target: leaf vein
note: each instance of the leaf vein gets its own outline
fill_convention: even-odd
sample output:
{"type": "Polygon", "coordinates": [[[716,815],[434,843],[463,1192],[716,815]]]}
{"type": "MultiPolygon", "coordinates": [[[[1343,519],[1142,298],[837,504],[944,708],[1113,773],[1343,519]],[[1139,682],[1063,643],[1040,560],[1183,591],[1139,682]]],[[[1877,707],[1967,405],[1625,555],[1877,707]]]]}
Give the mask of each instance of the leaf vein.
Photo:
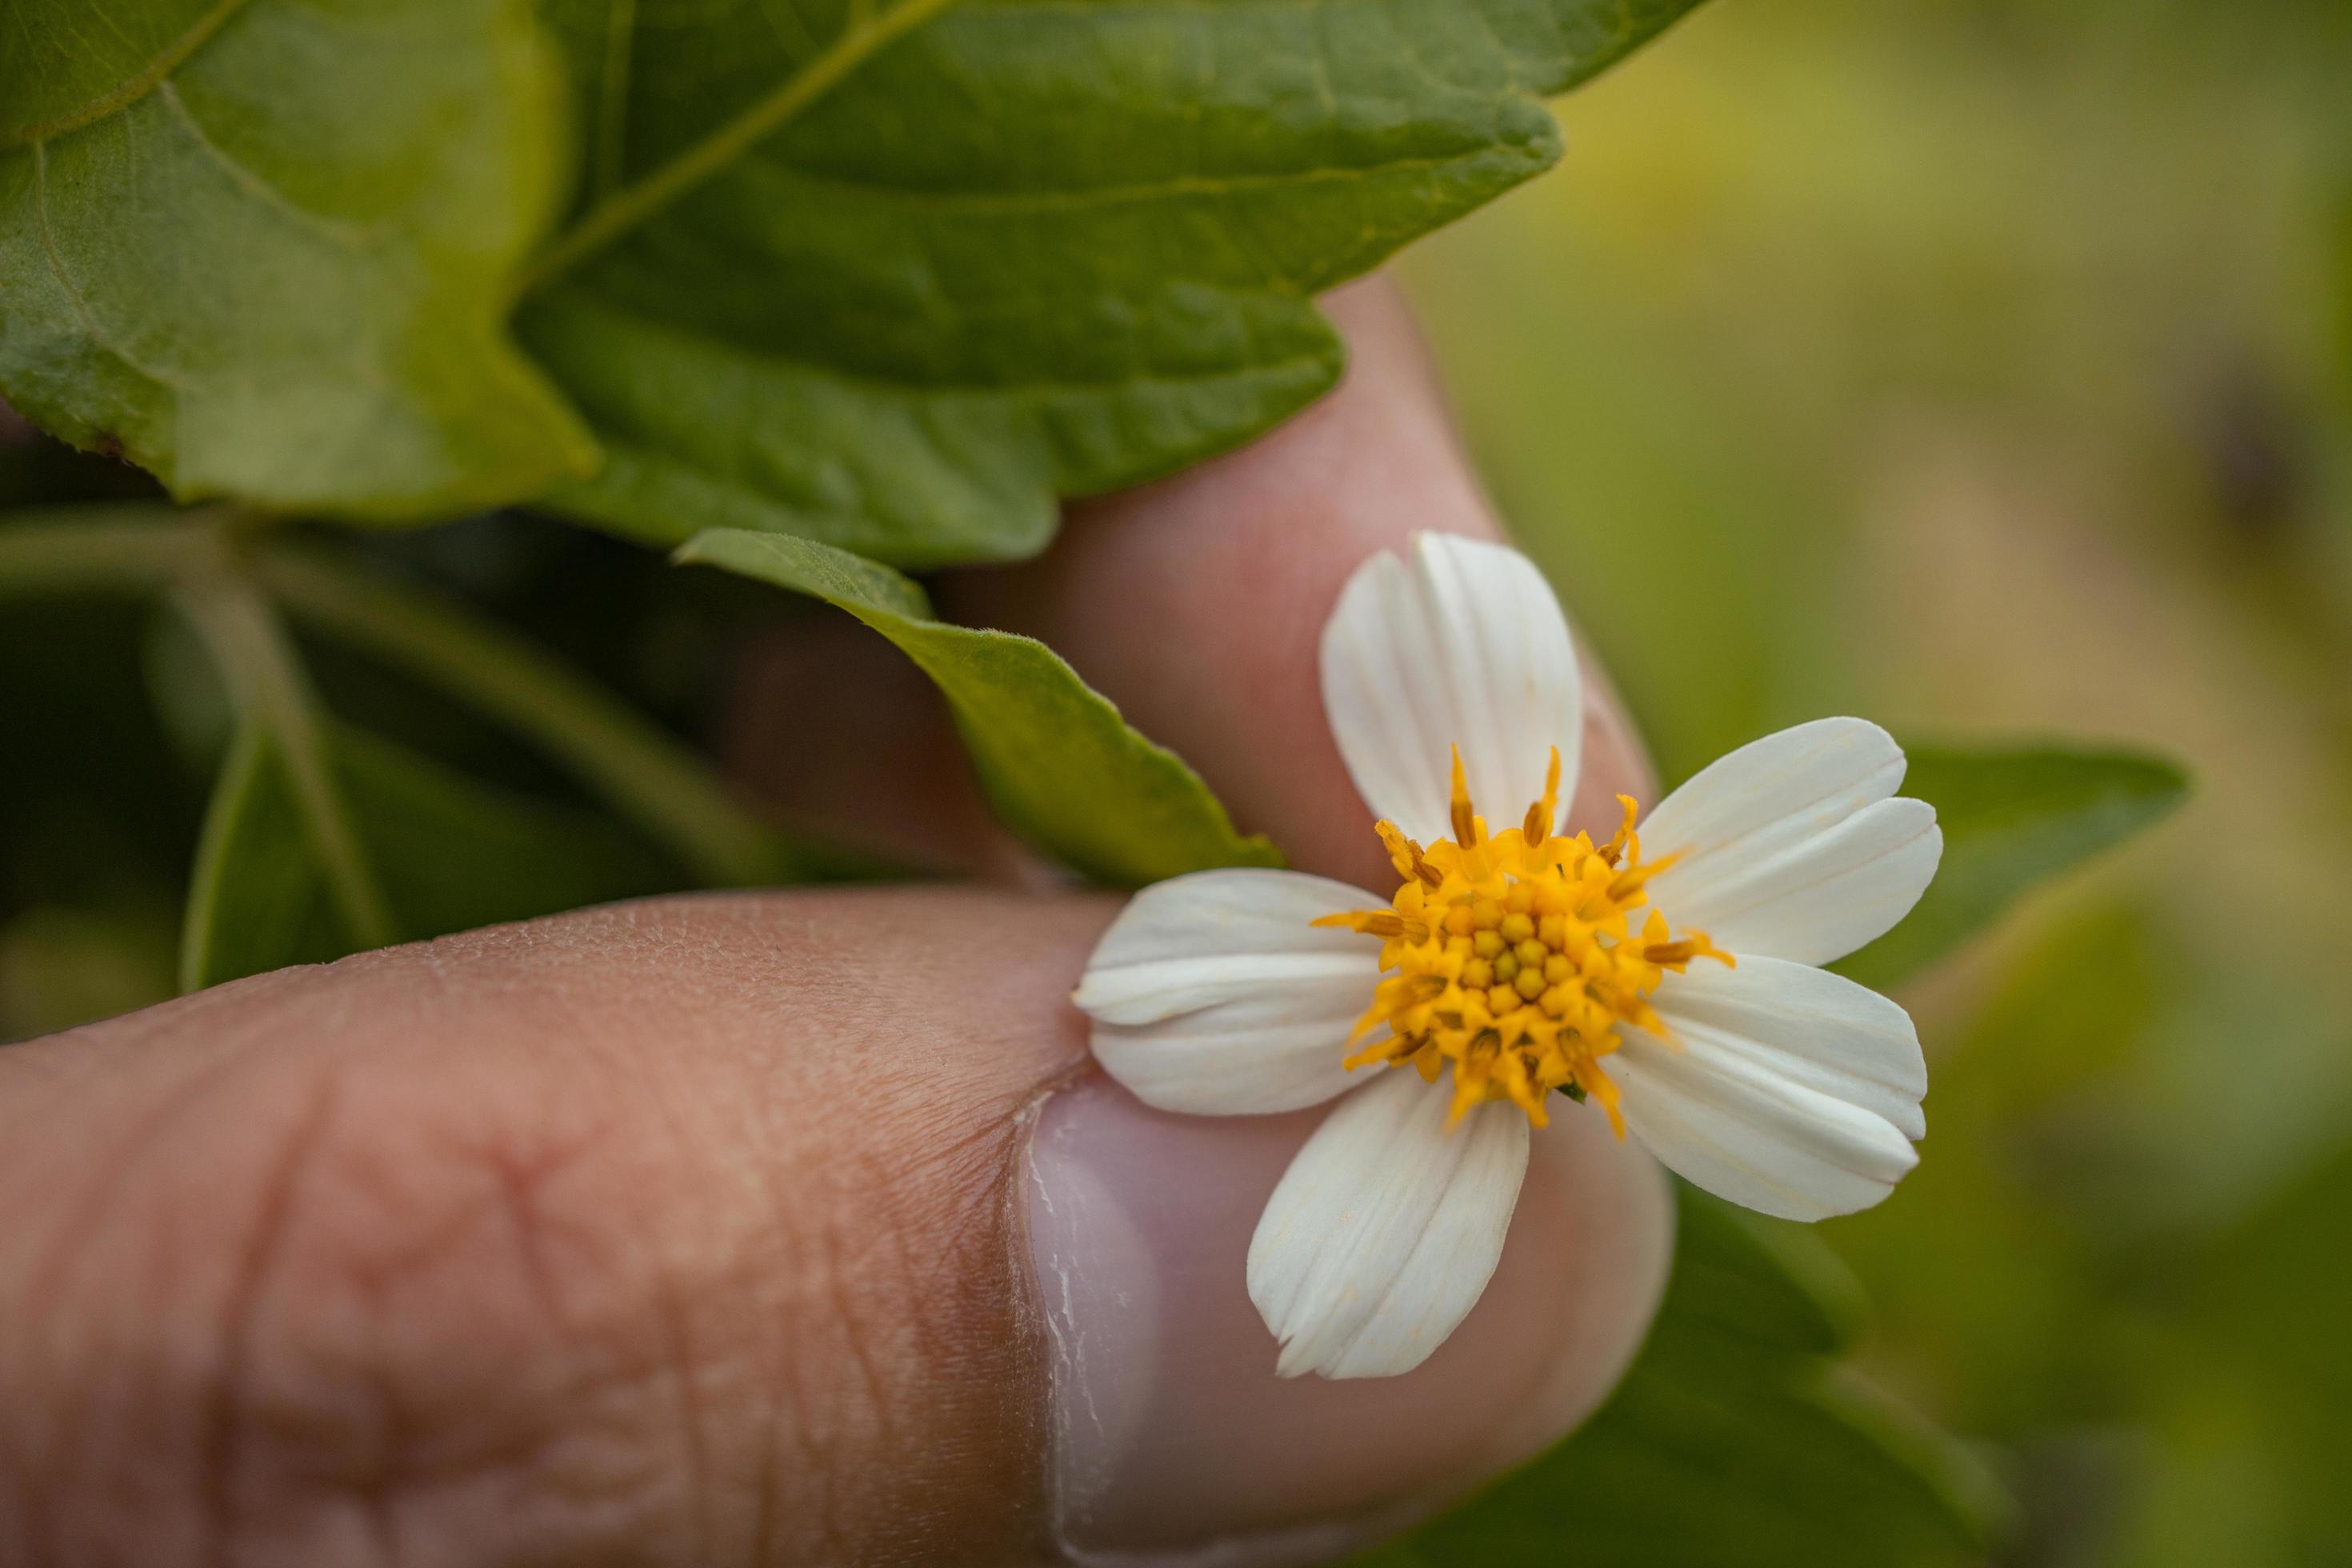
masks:
{"type": "Polygon", "coordinates": [[[247,0],[222,0],[141,71],[110,91],[47,121],[0,132],[0,146],[40,142],[85,126],[129,106],[161,84],[242,7],[247,0]]]}
{"type": "Polygon", "coordinates": [[[640,180],[594,205],[581,221],[551,242],[522,279],[519,291],[527,292],[614,241],[689,189],[703,183],[761,140],[781,128],[890,42],[947,8],[956,0],[901,0],[900,5],[847,26],[829,47],[731,120],[640,180]]]}
{"type": "Polygon", "coordinates": [[[345,248],[362,250],[379,247],[386,237],[383,227],[349,223],[304,208],[214,140],[169,80],[159,85],[158,95],[200,149],[241,188],[268,206],[345,248]]]}
{"type": "Polygon", "coordinates": [[[44,258],[67,296],[89,341],[135,372],[160,385],[184,391],[185,383],[147,364],[119,343],[101,327],[90,310],[87,296],[68,269],[51,226],[47,195],[46,142],[32,143],[35,169],[33,212],[44,258]]]}
{"type": "Polygon", "coordinates": [[[1394,174],[1438,170],[1475,162],[1518,144],[1489,141],[1459,152],[1380,159],[1359,164],[1330,163],[1304,168],[1230,174],[1181,174],[1115,185],[1020,191],[949,190],[893,185],[831,171],[821,172],[769,159],[772,166],[807,184],[860,191],[935,210],[1020,216],[1033,213],[1151,202],[1171,197],[1222,196],[1327,183],[1367,182],[1394,174]]]}

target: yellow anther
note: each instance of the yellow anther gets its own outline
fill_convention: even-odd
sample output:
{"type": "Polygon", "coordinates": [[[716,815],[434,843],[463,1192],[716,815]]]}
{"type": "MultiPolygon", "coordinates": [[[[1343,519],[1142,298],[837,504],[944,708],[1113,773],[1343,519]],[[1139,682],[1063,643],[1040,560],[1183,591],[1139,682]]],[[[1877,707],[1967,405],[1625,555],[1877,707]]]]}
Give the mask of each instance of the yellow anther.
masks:
{"type": "Polygon", "coordinates": [[[1737,968],[1736,958],[1714,946],[1704,933],[1692,932],[1678,940],[1647,942],[1643,951],[1643,959],[1652,964],[1680,970],[1697,958],[1711,958],[1723,963],[1727,967],[1737,968]]]}
{"type": "Polygon", "coordinates": [[[1596,851],[1605,864],[1613,868],[1618,863],[1633,834],[1633,826],[1639,814],[1639,805],[1633,796],[1621,795],[1615,797],[1622,807],[1622,818],[1617,831],[1605,845],[1599,847],[1596,851]]]}
{"type": "Polygon", "coordinates": [[[1556,1089],[1597,1102],[1622,1134],[1616,1089],[1602,1064],[1619,1048],[1623,1026],[1663,1032],[1648,993],[1668,973],[1705,957],[1733,963],[1698,931],[1675,931],[1647,900],[1646,885],[1667,862],[1643,862],[1634,802],[1623,796],[1624,824],[1606,844],[1555,835],[1559,765],[1555,751],[1544,791],[1520,827],[1490,841],[1469,797],[1458,747],[1454,751],[1451,819],[1455,837],[1423,847],[1385,821],[1378,830],[1402,882],[1391,909],[1334,914],[1314,923],[1377,936],[1388,970],[1350,1040],[1371,1039],[1345,1058],[1348,1067],[1410,1067],[1433,1085],[1453,1073],[1452,1110],[1456,1117],[1490,1100],[1508,1100],[1541,1126],[1556,1089]]]}
{"type": "Polygon", "coordinates": [[[1455,843],[1464,849],[1475,849],[1483,841],[1483,836],[1468,794],[1464,767],[1457,744],[1452,753],[1451,819],[1455,843]]]}
{"type": "Polygon", "coordinates": [[[1641,867],[1637,861],[1618,875],[1609,885],[1605,896],[1610,902],[1622,905],[1633,902],[1652,874],[1652,868],[1641,867]]]}
{"type": "Polygon", "coordinates": [[[1423,863],[1422,847],[1390,821],[1384,819],[1375,823],[1375,831],[1381,840],[1399,876],[1409,879],[1417,875],[1417,868],[1423,863]]]}
{"type": "Polygon", "coordinates": [[[1557,819],[1557,807],[1561,765],[1559,749],[1555,746],[1550,751],[1543,795],[1529,806],[1523,822],[1522,832],[1524,839],[1531,846],[1539,844],[1550,837],[1557,819]]]}

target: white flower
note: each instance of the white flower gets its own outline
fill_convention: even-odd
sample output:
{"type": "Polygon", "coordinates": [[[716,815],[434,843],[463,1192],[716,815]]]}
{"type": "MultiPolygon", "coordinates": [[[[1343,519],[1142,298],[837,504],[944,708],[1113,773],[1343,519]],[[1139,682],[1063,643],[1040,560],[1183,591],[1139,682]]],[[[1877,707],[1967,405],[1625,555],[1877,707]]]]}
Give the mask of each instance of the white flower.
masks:
{"type": "Polygon", "coordinates": [[[1759,740],[1714,763],[1662,802],[1602,844],[1559,834],[1559,801],[1572,794],[1582,724],[1580,676],[1567,620],[1539,572],[1514,550],[1423,533],[1407,561],[1380,555],[1351,578],[1322,637],[1322,676],[1329,722],[1354,783],[1376,816],[1402,883],[1392,899],[1302,873],[1236,868],[1181,877],[1143,890],[1101,938],[1076,994],[1104,1068],[1150,1105],[1217,1116],[1291,1110],[1346,1094],[1297,1156],[1270,1199],[1248,1252],[1247,1289],[1281,1347],[1281,1375],[1381,1376],[1407,1372],[1434,1352],[1480,1297],[1498,1259],[1536,1133],[1556,1090],[1597,1106],[1673,1170],[1713,1193],[1774,1215],[1812,1220],[1874,1205],[1916,1162],[1927,1075],[1913,1024],[1898,1005],[1818,967],[1877,937],[1912,909],[1936,871],[1942,843],[1931,806],[1895,795],[1906,759],[1884,730],[1858,719],[1824,719],[1759,740]],[[1490,836],[1471,801],[1533,802],[1520,825],[1490,836]]]}

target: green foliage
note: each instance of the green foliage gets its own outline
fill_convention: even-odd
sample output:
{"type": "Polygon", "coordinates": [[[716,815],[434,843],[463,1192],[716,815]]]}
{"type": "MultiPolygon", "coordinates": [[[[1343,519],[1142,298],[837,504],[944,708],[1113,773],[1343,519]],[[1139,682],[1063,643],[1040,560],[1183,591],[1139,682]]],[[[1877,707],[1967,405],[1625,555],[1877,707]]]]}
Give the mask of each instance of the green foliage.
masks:
{"type": "Polygon", "coordinates": [[[2160,820],[2184,802],[2189,783],[2179,767],[2146,753],[2045,747],[2006,752],[1912,746],[1903,791],[1936,806],[1946,849],[1937,878],[1919,905],[1895,930],[1834,967],[1874,988],[1887,989],[1987,927],[2016,899],[2160,820]]]}
{"type": "MultiPolygon", "coordinates": [[[[333,781],[371,872],[381,878],[394,930],[403,939],[428,937],[664,889],[675,884],[676,872],[635,838],[594,814],[561,808],[486,786],[365,731],[338,727],[326,743],[333,781]]],[[[325,961],[381,943],[338,910],[313,824],[279,742],[264,725],[243,727],[221,771],[198,856],[184,928],[181,986],[190,991],[293,963],[325,961]]]]}
{"type": "MultiPolygon", "coordinates": [[[[182,976],[192,987],[282,963],[328,958],[397,941],[685,885],[748,885],[872,873],[864,862],[795,844],[751,817],[695,754],[543,653],[449,601],[352,569],[342,552],[244,537],[232,519],[175,518],[157,507],[42,510],[0,531],[0,603],[26,595],[170,601],[181,609],[236,716],[238,737],[212,794],[183,933],[182,976]],[[289,621],[351,647],[509,731],[604,810],[574,811],[475,782],[328,713],[289,621]]],[[[174,647],[159,653],[160,695],[200,745],[216,698],[174,647]]],[[[132,797],[160,789],[152,769],[132,797]]]]}
{"type": "Polygon", "coordinates": [[[639,25],[629,37],[603,33],[628,10],[574,4],[556,8],[598,124],[586,216],[543,258],[521,328],[605,439],[604,470],[553,497],[557,507],[641,537],[673,542],[709,527],[779,529],[906,564],[1024,556],[1052,533],[1055,499],[1132,484],[1239,442],[1304,405],[1339,374],[1340,345],[1308,298],[1538,172],[1558,156],[1558,131],[1537,97],[1581,80],[1667,25],[1693,0],[1339,0],[1333,5],[1064,4],[1059,0],[792,5],[789,29],[746,0],[710,7],[698,26],[639,25]]]}
{"type": "Polygon", "coordinates": [[[748,886],[875,874],[879,868],[862,859],[793,841],[753,818],[701,758],[561,662],[453,602],[355,569],[333,553],[281,547],[257,552],[249,565],[261,585],[296,622],[381,660],[514,732],[578,784],[670,853],[707,886],[748,886]]]}
{"type": "Polygon", "coordinates": [[[1337,0],[1331,5],[1032,0],[723,0],[684,16],[582,0],[107,0],[96,27],[78,0],[45,0],[10,17],[12,106],[0,153],[0,392],[58,434],[128,451],[180,493],[370,518],[425,517],[530,497],[634,538],[671,544],[713,526],[789,531],[908,565],[1023,557],[1051,536],[1058,499],[1140,481],[1246,439],[1306,404],[1338,376],[1340,345],[1308,298],[1549,165],[1559,134],[1538,97],[1580,82],[1674,21],[1696,0],[1337,0]],[[517,299],[520,331],[604,447],[502,335],[517,299]],[[583,192],[574,223],[539,248],[569,169],[583,192]]]}
{"type": "Polygon", "coordinates": [[[1589,1564],[1616,1568],[1918,1568],[1979,1562],[2003,1509],[1997,1489],[1961,1448],[1893,1408],[1832,1363],[1853,1345],[1862,1320],[1858,1288],[1811,1233],[1761,1223],[1682,1186],[1675,1268],[1657,1324],[1617,1392],[1590,1425],[1468,1506],[1359,1561],[1359,1568],[1589,1564]]]}
{"type": "Polygon", "coordinates": [[[718,531],[698,536],[677,552],[679,561],[713,565],[826,600],[893,641],[929,676],[946,697],[989,797],[1005,821],[1036,844],[1097,881],[1129,887],[1214,866],[1278,864],[1280,858],[1265,839],[1237,836],[1223,808],[1188,765],[1126,724],[1114,706],[1084,684],[1066,662],[1039,642],[1006,633],[954,626],[932,620],[921,589],[887,568],[810,541],[740,531],[718,531]]]}
{"type": "Polygon", "coordinates": [[[520,0],[258,0],[199,8],[184,1],[32,0],[11,7],[0,134],[0,390],[26,416],[78,444],[127,452],[184,499],[215,496],[371,520],[435,518],[534,493],[593,466],[593,448],[577,420],[504,335],[512,269],[550,220],[563,178],[561,84],[552,54],[520,0]]]}

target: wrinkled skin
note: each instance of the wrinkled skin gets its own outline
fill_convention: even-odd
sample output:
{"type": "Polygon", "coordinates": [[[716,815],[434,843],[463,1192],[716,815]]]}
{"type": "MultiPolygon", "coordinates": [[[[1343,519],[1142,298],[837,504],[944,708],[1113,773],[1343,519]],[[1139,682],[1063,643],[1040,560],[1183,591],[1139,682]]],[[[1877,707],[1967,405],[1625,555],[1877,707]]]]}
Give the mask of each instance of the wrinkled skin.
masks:
{"type": "MultiPolygon", "coordinates": [[[[1068,992],[1113,901],[1064,890],[987,826],[929,701],[877,638],[829,620],[754,663],[727,750],[738,773],[788,810],[972,872],[967,886],[677,899],[599,910],[262,976],[0,1055],[0,1564],[1034,1563],[1064,1554],[1070,1450],[1057,1442],[1048,1331],[1028,1246],[1027,1138],[1057,1088],[1097,1131],[1143,1113],[1092,1072],[1068,992]],[[814,767],[791,735],[826,734],[835,714],[857,743],[814,767]]],[[[1334,297],[1355,361],[1344,388],[1261,444],[1145,490],[1080,507],[1047,559],[948,584],[950,614],[1044,637],[1305,868],[1385,887],[1386,865],[1322,721],[1313,650],[1341,580],[1368,553],[1422,528],[1494,533],[1402,309],[1379,284],[1334,297]]],[[[1165,1481],[1202,1533],[1263,1538],[1255,1562],[1316,1556],[1336,1537],[1282,1539],[1293,1518],[1379,1517],[1396,1477],[1356,1458],[1370,1418],[1429,1437],[1430,1503],[1537,1447],[1588,1411],[1639,1339],[1667,1244],[1653,1173],[1607,1152],[1561,1156],[1554,1195],[1524,1209],[1483,1315],[1514,1326],[1509,1374],[1285,1393],[1283,1452],[1165,1481]],[[1591,1234],[1647,1263],[1601,1268],[1591,1234]]],[[[1578,821],[1612,824],[1614,793],[1655,794],[1618,707],[1595,679],[1578,821]]],[[[1313,1118],[1150,1134],[1200,1173],[1277,1170],[1313,1118]]],[[[1150,1416],[1167,1450],[1248,1456],[1255,1417],[1221,1398],[1150,1416]]],[[[1085,1545],[1145,1545],[1181,1561],[1191,1543],[1131,1481],[1085,1545]]],[[[1179,1243],[1238,1268],[1253,1197],[1239,1191],[1179,1243]]],[[[1218,1319],[1239,1366],[1273,1354],[1254,1321],[1218,1319]]]]}

